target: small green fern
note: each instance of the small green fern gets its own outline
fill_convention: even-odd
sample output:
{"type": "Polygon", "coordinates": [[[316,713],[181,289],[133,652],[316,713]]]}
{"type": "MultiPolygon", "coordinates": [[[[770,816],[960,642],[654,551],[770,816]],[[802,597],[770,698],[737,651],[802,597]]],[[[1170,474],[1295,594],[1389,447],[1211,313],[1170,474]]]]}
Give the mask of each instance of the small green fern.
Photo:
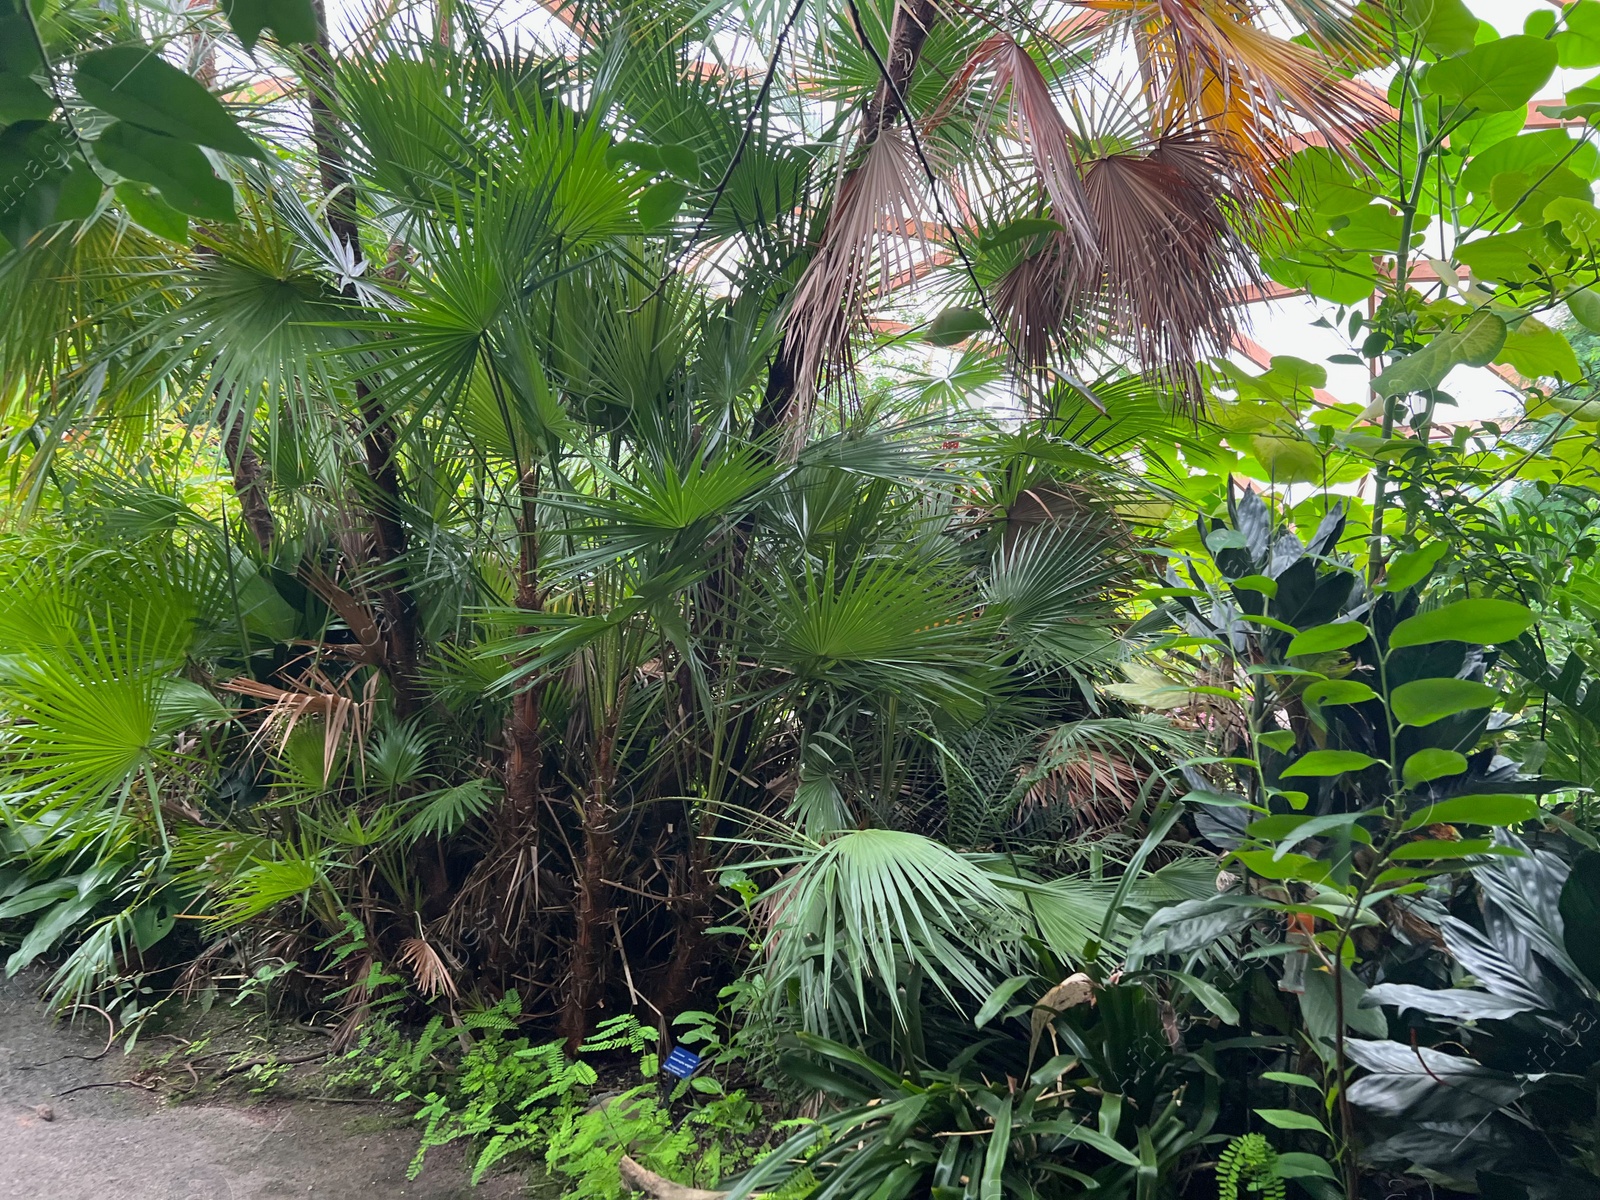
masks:
{"type": "Polygon", "coordinates": [[[1285,1182],[1277,1173],[1277,1152],[1262,1134],[1256,1133],[1234,1138],[1221,1155],[1217,1166],[1218,1200],[1240,1200],[1241,1184],[1246,1193],[1257,1195],[1263,1200],[1286,1200],[1285,1182]]]}

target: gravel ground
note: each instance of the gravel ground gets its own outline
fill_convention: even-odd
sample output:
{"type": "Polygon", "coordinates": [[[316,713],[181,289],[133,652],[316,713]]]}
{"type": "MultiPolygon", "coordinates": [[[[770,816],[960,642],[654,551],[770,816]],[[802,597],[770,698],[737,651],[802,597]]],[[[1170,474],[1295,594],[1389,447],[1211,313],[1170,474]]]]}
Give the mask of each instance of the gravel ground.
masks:
{"type": "Polygon", "coordinates": [[[87,1012],[75,1027],[52,1021],[37,1001],[38,977],[29,974],[0,983],[0,1200],[391,1200],[504,1200],[521,1194],[514,1179],[502,1177],[470,1189],[460,1154],[447,1147],[430,1153],[425,1171],[413,1182],[404,1178],[418,1135],[403,1116],[369,1105],[338,1105],[308,1100],[166,1104],[157,1093],[122,1085],[69,1090],[132,1078],[141,1064],[114,1048],[102,1056],[106,1029],[98,1016],[87,1012]]]}

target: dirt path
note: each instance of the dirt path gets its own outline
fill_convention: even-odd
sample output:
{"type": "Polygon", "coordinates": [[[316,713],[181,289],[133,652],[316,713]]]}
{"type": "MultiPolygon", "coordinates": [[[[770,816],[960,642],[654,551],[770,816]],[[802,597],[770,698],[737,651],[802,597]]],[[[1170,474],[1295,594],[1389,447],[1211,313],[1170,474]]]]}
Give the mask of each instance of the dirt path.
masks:
{"type": "Polygon", "coordinates": [[[204,1104],[166,1105],[149,1092],[125,1086],[68,1089],[130,1078],[136,1065],[116,1048],[97,1059],[105,1044],[105,1026],[92,1013],[75,1028],[51,1022],[36,1001],[37,978],[0,981],[0,1200],[356,1200],[503,1200],[520,1194],[514,1180],[500,1177],[470,1189],[460,1155],[447,1148],[430,1153],[425,1170],[415,1182],[404,1178],[418,1135],[403,1119],[372,1106],[270,1101],[258,1105],[204,1104]]]}

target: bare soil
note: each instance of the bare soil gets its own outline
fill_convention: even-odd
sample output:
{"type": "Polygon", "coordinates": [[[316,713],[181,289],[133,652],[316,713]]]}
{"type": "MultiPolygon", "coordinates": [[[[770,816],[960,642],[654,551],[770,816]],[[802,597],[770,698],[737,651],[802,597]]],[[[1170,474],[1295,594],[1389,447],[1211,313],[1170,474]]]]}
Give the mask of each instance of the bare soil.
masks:
{"type": "MultiPolygon", "coordinates": [[[[335,1103],[310,1098],[253,1100],[230,1089],[209,1099],[176,1101],[182,1093],[151,1076],[148,1058],[173,1046],[142,1046],[132,1057],[106,1045],[106,1024],[96,1013],[84,1012],[73,1025],[53,1020],[36,999],[40,978],[27,974],[0,984],[0,1200],[366,1200],[507,1200],[522,1193],[514,1177],[491,1178],[471,1189],[461,1154],[449,1146],[430,1152],[424,1171],[414,1182],[405,1178],[419,1135],[405,1114],[380,1105],[335,1103]]],[[[171,1076],[186,1080],[183,1068],[172,1067],[171,1076]]]]}

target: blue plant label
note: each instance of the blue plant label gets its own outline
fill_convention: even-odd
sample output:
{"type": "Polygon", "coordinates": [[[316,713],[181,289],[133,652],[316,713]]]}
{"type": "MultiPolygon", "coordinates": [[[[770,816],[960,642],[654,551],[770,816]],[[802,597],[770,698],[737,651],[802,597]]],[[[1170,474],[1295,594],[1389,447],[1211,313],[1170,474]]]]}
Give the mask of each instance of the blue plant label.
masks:
{"type": "Polygon", "coordinates": [[[664,1070],[669,1074],[680,1079],[687,1079],[698,1069],[702,1061],[700,1056],[680,1045],[674,1048],[668,1055],[664,1063],[664,1070]]]}

